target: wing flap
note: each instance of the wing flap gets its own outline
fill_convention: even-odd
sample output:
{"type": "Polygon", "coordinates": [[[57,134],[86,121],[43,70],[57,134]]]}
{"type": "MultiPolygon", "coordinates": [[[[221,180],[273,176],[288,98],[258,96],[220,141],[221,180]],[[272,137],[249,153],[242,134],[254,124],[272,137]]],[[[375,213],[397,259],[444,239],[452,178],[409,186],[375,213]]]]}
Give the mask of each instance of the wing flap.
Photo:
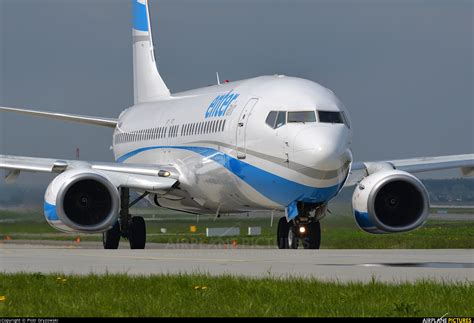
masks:
{"type": "Polygon", "coordinates": [[[53,159],[37,158],[33,158],[18,156],[14,156],[0,155],[0,169],[13,170],[33,172],[39,172],[52,173],[56,172],[60,173],[62,171],[56,171],[59,169],[53,167],[58,160],[53,159]]]}

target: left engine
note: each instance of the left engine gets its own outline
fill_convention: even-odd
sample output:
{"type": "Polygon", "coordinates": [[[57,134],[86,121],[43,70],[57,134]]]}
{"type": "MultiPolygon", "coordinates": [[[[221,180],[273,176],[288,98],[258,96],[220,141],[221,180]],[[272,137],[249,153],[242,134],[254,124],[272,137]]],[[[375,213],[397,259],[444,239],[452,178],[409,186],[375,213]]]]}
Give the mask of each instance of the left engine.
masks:
{"type": "Polygon", "coordinates": [[[102,174],[92,169],[73,169],[65,172],[56,177],[50,184],[45,192],[44,213],[46,219],[50,225],[59,230],[67,232],[74,232],[97,233],[104,232],[111,228],[117,221],[119,213],[120,197],[117,189],[111,181],[102,174]]]}
{"type": "Polygon", "coordinates": [[[429,214],[429,198],[427,190],[421,182],[414,176],[406,172],[397,170],[383,170],[372,174],[363,179],[357,186],[353,194],[352,203],[356,221],[360,228],[369,233],[392,233],[410,231],[424,224],[429,214]]]}

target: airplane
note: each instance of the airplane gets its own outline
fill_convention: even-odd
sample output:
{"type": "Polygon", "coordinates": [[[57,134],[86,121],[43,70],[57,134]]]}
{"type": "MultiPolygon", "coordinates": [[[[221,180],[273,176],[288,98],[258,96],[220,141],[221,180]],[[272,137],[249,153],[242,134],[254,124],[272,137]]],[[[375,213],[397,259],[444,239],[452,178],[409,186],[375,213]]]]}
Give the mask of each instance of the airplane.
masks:
{"type": "Polygon", "coordinates": [[[319,249],[321,240],[321,221],[326,214],[328,203],[345,187],[354,186],[352,204],[355,221],[362,230],[373,234],[405,232],[416,229],[425,223],[429,214],[429,198],[425,185],[412,173],[459,168],[465,176],[474,176],[474,154],[366,162],[354,162],[351,149],[352,128],[349,112],[332,91],[313,81],[281,75],[264,76],[233,82],[225,82],[203,88],[172,94],[159,73],[155,59],[148,0],[132,0],[133,16],[133,65],[134,105],[123,111],[117,119],[2,107],[0,111],[18,113],[111,128],[113,132],[112,143],[115,162],[98,162],[0,155],[0,168],[6,170],[6,183],[14,182],[21,172],[44,172],[57,174],[46,190],[44,200],[44,216],[52,227],[65,232],[102,233],[104,249],[118,249],[121,237],[128,240],[131,249],[144,249],[146,244],[146,227],[144,218],[130,215],[130,208],[140,200],[146,199],[156,206],[196,214],[224,215],[256,211],[285,212],[277,224],[277,244],[279,249],[319,249]],[[130,191],[139,192],[139,197],[131,201],[130,191]]]}

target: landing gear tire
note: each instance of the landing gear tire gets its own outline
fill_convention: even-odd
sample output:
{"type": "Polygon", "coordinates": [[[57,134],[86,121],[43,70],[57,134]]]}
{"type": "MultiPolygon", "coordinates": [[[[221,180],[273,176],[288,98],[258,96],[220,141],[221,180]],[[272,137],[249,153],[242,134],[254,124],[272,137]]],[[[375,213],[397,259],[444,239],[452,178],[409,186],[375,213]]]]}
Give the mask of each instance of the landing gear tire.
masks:
{"type": "Polygon", "coordinates": [[[141,217],[133,217],[130,224],[129,231],[129,236],[130,248],[133,249],[145,249],[146,239],[146,227],[144,219],[141,217]]]}
{"type": "Polygon", "coordinates": [[[284,216],[279,221],[277,231],[277,241],[279,249],[298,249],[298,238],[294,231],[294,227],[291,222],[289,224],[284,216]]]}
{"type": "Polygon", "coordinates": [[[288,237],[290,225],[287,221],[285,217],[283,217],[279,219],[277,231],[277,240],[278,248],[281,249],[288,249],[288,237]]]}
{"type": "Polygon", "coordinates": [[[318,249],[320,248],[321,238],[321,232],[320,223],[319,221],[315,221],[308,224],[307,229],[307,234],[303,241],[303,245],[305,249],[318,249]]]}
{"type": "Polygon", "coordinates": [[[288,235],[288,248],[291,249],[298,249],[299,243],[299,239],[294,225],[290,225],[290,227],[288,235]]]}
{"type": "Polygon", "coordinates": [[[119,244],[121,236],[120,227],[119,223],[117,221],[116,223],[112,228],[107,231],[103,233],[103,245],[104,249],[118,249],[119,244]]]}

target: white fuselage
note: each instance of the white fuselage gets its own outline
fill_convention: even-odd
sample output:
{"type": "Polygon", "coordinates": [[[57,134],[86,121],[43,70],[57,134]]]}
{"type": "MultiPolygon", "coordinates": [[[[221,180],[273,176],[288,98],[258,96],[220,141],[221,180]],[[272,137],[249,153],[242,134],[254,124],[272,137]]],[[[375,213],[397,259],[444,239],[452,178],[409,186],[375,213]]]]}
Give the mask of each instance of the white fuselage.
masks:
{"type": "Polygon", "coordinates": [[[347,112],[341,103],[332,92],[316,83],[307,80],[283,76],[266,76],[174,94],[171,98],[133,106],[122,113],[114,133],[113,149],[117,162],[141,164],[168,164],[178,170],[180,186],[164,196],[157,195],[156,200],[160,206],[196,213],[220,213],[243,212],[253,210],[283,210],[291,203],[297,201],[314,204],[326,203],[340,191],[347,177],[352,161],[350,146],[352,133],[347,112]],[[310,122],[290,122],[290,112],[314,111],[317,120],[310,122]],[[345,123],[321,122],[317,111],[344,113],[345,123]],[[270,126],[267,120],[271,111],[289,113],[283,126],[270,126]]]}

